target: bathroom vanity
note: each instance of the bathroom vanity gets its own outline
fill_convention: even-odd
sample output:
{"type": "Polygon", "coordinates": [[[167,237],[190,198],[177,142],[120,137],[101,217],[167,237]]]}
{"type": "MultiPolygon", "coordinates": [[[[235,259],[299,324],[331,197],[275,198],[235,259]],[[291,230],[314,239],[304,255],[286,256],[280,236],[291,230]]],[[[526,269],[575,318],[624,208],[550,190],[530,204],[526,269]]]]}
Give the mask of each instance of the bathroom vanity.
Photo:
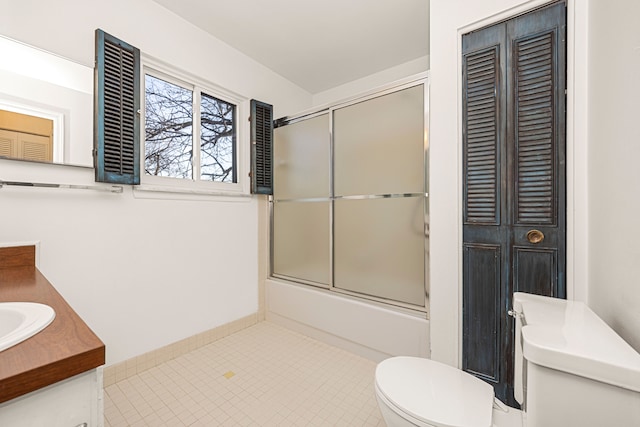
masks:
{"type": "Polygon", "coordinates": [[[0,352],[0,426],[90,427],[103,425],[103,403],[102,366],[105,361],[105,347],[102,342],[54,288],[35,266],[35,246],[19,246],[15,247],[0,248],[0,302],[35,302],[48,305],[55,310],[55,318],[46,328],[22,342],[0,352]]]}

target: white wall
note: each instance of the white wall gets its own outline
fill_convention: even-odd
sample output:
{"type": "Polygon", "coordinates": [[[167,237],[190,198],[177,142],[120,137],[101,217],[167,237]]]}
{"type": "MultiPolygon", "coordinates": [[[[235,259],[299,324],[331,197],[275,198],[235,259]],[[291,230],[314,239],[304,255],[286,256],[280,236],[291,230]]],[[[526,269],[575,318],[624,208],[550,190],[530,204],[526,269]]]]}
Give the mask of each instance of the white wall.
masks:
{"type": "Polygon", "coordinates": [[[429,55],[422,57],[370,75],[362,78],[313,95],[313,106],[320,106],[328,104],[358,95],[371,90],[414,75],[428,71],[429,67],[429,55]]]}
{"type": "MultiPolygon", "coordinates": [[[[258,202],[256,198],[213,198],[205,200],[140,199],[128,186],[122,195],[86,191],[5,187],[0,190],[0,243],[40,241],[40,269],[107,345],[107,364],[121,361],[258,311],[258,202]]],[[[136,46],[146,53],[245,97],[259,99],[273,104],[278,115],[288,114],[311,107],[311,95],[257,63],[148,0],[128,1],[61,0],[56,2],[0,0],[0,33],[92,67],[94,54],[94,29],[99,28],[136,46]]],[[[93,184],[93,170],[53,165],[34,165],[0,159],[0,179],[87,184],[93,184]]],[[[248,147],[248,140],[240,141],[248,147]]]]}
{"type": "Polygon", "coordinates": [[[636,349],[640,352],[640,244],[640,229],[636,226],[640,207],[640,165],[640,129],[638,125],[640,113],[640,2],[633,0],[618,1],[615,5],[599,0],[591,0],[589,12],[589,187],[589,305],[611,326],[636,349]]]}
{"type": "MultiPolygon", "coordinates": [[[[501,0],[472,1],[468,0],[431,0],[430,9],[430,159],[430,207],[431,233],[430,237],[431,275],[430,284],[431,318],[431,358],[456,366],[460,364],[461,322],[461,224],[462,220],[461,195],[461,141],[460,40],[462,34],[504,19],[545,3],[545,1],[501,0]]],[[[586,85],[586,15],[584,2],[568,0],[568,65],[567,140],[568,160],[567,195],[568,249],[567,281],[569,298],[586,300],[588,287],[586,248],[588,244],[586,211],[587,201],[586,141],[585,134],[587,92],[583,90],[586,85]]]]}
{"type": "Polygon", "coordinates": [[[307,107],[311,100],[310,94],[219,40],[211,36],[150,0],[115,0],[106,2],[95,0],[62,0],[53,2],[38,0],[26,0],[18,2],[10,0],[0,0],[0,33],[10,37],[55,53],[92,67],[94,60],[94,30],[99,28],[139,48],[145,53],[242,95],[273,103],[277,114],[290,114],[307,107]]]}

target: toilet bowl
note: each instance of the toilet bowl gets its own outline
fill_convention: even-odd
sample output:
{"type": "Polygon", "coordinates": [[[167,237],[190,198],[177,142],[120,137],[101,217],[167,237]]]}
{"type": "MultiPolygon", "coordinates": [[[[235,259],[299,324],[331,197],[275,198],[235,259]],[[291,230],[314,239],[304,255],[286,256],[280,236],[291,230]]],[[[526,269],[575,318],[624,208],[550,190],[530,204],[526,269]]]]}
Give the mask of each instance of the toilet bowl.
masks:
{"type": "Polygon", "coordinates": [[[482,380],[450,366],[424,358],[399,356],[386,359],[378,364],[375,374],[375,393],[382,416],[389,427],[415,426],[424,427],[520,427],[563,427],[640,426],[640,355],[624,341],[583,303],[556,299],[523,293],[515,293],[513,299],[516,325],[514,369],[515,373],[514,389],[516,400],[525,408],[522,412],[494,402],[493,388],[482,380]]]}
{"type": "Polygon", "coordinates": [[[375,392],[381,412],[388,426],[453,427],[492,427],[493,389],[490,385],[458,369],[427,359],[415,357],[393,357],[378,364],[375,375],[375,392]]]}

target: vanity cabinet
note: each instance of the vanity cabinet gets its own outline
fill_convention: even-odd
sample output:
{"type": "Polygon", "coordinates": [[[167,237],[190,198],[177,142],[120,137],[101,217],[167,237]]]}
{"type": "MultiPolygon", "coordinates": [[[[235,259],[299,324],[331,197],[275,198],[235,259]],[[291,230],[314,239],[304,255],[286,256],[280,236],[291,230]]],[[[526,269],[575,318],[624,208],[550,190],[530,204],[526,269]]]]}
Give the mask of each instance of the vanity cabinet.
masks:
{"type": "Polygon", "coordinates": [[[55,317],[49,325],[33,336],[0,352],[0,427],[102,427],[104,423],[103,414],[103,392],[102,367],[105,362],[105,346],[102,342],[35,266],[35,246],[30,246],[0,247],[0,302],[34,302],[47,305],[55,311],[55,317]]]}
{"type": "Polygon", "coordinates": [[[59,382],[4,403],[0,404],[0,426],[23,427],[103,427],[104,423],[103,406],[103,395],[102,368],[100,367],[59,382]]]}

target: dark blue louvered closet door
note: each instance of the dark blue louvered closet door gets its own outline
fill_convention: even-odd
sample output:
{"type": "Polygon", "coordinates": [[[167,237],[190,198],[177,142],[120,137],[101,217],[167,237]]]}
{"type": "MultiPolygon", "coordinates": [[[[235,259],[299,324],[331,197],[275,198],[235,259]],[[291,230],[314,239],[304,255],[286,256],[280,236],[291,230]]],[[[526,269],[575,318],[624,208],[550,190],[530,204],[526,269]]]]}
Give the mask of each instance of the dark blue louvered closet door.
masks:
{"type": "Polygon", "coordinates": [[[565,92],[566,84],[565,30],[566,6],[563,1],[465,35],[462,40],[463,110],[463,369],[492,384],[498,397],[507,404],[517,406],[513,394],[513,355],[514,321],[508,316],[513,292],[520,291],[565,298],[566,242],[565,92]]]}

